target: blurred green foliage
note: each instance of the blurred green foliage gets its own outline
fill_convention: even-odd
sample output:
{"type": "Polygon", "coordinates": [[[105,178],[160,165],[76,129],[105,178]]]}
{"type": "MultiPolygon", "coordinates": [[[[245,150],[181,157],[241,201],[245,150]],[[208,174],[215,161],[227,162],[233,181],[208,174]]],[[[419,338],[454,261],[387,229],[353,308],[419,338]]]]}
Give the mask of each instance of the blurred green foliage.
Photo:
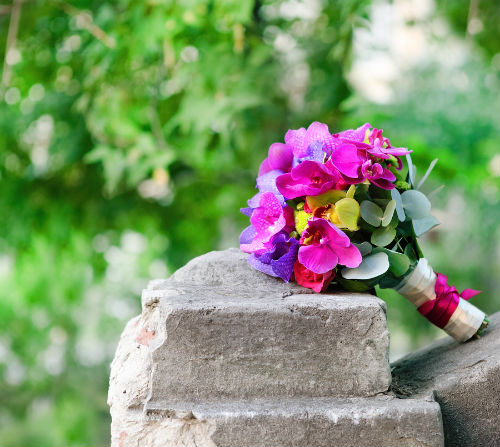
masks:
{"type": "MultiPolygon", "coordinates": [[[[247,220],[237,211],[253,193],[256,170],[272,142],[281,140],[286,130],[318,120],[328,123],[333,131],[367,121],[386,130],[395,143],[411,147],[421,172],[436,155],[441,159],[434,175],[435,186],[446,182],[448,192],[438,194],[435,205],[457,217],[461,224],[433,232],[423,246],[438,270],[448,274],[457,286],[481,288],[486,292],[475,301],[488,311],[497,311],[498,270],[498,180],[490,166],[496,151],[498,106],[490,101],[499,88],[483,81],[490,75],[497,81],[498,49],[491,45],[490,16],[482,2],[477,13],[484,21],[484,30],[465,38],[463,11],[442,1],[437,9],[456,31],[458,39],[467,39],[472,57],[462,67],[469,80],[468,89],[459,89],[432,65],[407,75],[412,87],[390,104],[378,107],[362,99],[346,81],[352,54],[353,32],[367,23],[369,2],[352,0],[307,4],[276,1],[174,2],[123,0],[112,2],[43,0],[24,2],[0,7],[0,60],[4,61],[0,108],[0,337],[0,445],[102,445],[108,443],[110,423],[106,403],[108,367],[125,321],[140,311],[139,294],[149,278],[164,276],[193,257],[210,250],[237,244],[237,237],[247,220]],[[15,8],[21,13],[18,28],[14,26],[15,8]]],[[[396,296],[384,295],[389,303],[389,320],[393,333],[417,343],[434,331],[406,302],[396,296]]]]}

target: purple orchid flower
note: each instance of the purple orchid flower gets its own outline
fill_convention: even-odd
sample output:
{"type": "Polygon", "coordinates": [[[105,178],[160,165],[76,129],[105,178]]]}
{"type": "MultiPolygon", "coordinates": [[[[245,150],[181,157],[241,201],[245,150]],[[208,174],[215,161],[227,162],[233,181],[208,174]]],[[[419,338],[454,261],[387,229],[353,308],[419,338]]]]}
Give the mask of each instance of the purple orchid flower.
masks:
{"type": "Polygon", "coordinates": [[[313,272],[318,274],[322,274],[332,270],[339,264],[353,268],[358,267],[362,260],[360,251],[351,242],[348,236],[334,225],[324,219],[313,217],[304,231],[300,240],[301,245],[298,252],[298,259],[300,263],[313,272]]]}
{"type": "Polygon", "coordinates": [[[330,133],[326,124],[314,122],[307,128],[309,129],[302,128],[295,130],[290,130],[285,134],[285,143],[292,148],[294,156],[299,159],[310,155],[309,148],[312,144],[317,142],[322,143],[322,150],[329,156],[335,145],[334,137],[330,133]]]}
{"type": "Polygon", "coordinates": [[[271,192],[261,193],[258,207],[253,210],[250,221],[255,232],[255,236],[249,242],[249,237],[252,233],[247,227],[242,234],[243,243],[240,243],[241,250],[248,253],[261,253],[269,249],[272,237],[281,231],[293,228],[294,224],[293,219],[293,210],[288,206],[283,208],[277,198],[271,192]]]}
{"type": "Polygon", "coordinates": [[[272,248],[261,254],[253,254],[249,256],[248,261],[252,267],[271,276],[279,277],[286,282],[289,282],[293,273],[294,264],[297,259],[297,255],[299,247],[299,243],[295,238],[291,238],[283,233],[279,233],[272,239],[272,248]]]}
{"type": "Polygon", "coordinates": [[[251,244],[252,240],[256,237],[257,233],[255,229],[251,224],[250,226],[246,227],[241,233],[239,239],[239,243],[242,244],[251,244]]]}
{"type": "Polygon", "coordinates": [[[293,167],[294,167],[305,161],[314,161],[319,163],[323,163],[326,155],[323,149],[325,144],[319,141],[317,141],[309,145],[307,149],[306,153],[303,157],[299,157],[293,156],[293,167]]]}
{"type": "Polygon", "coordinates": [[[293,168],[291,172],[280,176],[276,180],[276,186],[280,193],[287,199],[292,199],[298,197],[309,195],[318,195],[334,188],[341,178],[338,172],[330,170],[327,166],[313,161],[307,160],[293,168]]]}
{"type": "Polygon", "coordinates": [[[273,193],[278,199],[281,205],[284,206],[286,205],[285,200],[283,196],[279,191],[276,185],[276,179],[280,176],[284,174],[284,171],[275,169],[259,176],[257,179],[257,187],[260,193],[264,193],[269,192],[273,193]]]}
{"type": "Polygon", "coordinates": [[[388,190],[393,189],[395,186],[393,182],[396,180],[396,176],[389,170],[383,167],[378,163],[373,163],[372,160],[368,160],[362,164],[361,170],[363,177],[380,188],[388,190]]]}

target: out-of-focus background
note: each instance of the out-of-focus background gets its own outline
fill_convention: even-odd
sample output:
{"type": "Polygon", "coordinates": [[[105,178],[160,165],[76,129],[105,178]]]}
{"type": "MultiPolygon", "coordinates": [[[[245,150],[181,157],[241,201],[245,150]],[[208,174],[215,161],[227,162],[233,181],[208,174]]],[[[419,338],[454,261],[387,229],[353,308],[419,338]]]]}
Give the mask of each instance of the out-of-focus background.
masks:
{"type": "MultiPolygon", "coordinates": [[[[421,242],[428,259],[460,289],[470,286],[484,291],[473,302],[489,313],[499,309],[499,204],[500,156],[498,148],[500,54],[498,44],[498,4],[483,0],[411,0],[377,1],[265,0],[199,1],[121,0],[110,2],[87,0],[17,0],[0,3],[0,291],[0,445],[106,445],[109,441],[109,419],[106,399],[109,365],[125,322],[140,311],[140,292],[150,278],[164,277],[196,255],[237,244],[237,236],[248,220],[237,211],[253,193],[257,168],[272,142],[281,141],[287,129],[306,126],[315,119],[328,123],[332,132],[364,123],[383,128],[394,144],[412,148],[420,176],[434,158],[440,158],[426,192],[445,185],[433,198],[434,213],[443,223],[421,242]]],[[[387,300],[393,358],[442,335],[400,297],[385,291],[380,295],[387,300]]]]}

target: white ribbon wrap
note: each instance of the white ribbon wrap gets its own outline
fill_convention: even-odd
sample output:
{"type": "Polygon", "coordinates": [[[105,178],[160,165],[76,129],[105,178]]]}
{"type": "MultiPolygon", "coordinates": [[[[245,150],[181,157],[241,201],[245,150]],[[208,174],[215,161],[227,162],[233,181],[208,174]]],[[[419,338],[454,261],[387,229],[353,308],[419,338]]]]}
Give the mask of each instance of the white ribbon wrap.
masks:
{"type": "MultiPolygon", "coordinates": [[[[421,258],[412,273],[405,277],[402,281],[395,289],[397,291],[418,308],[427,301],[436,299],[435,291],[436,275],[426,259],[421,258]]],[[[449,321],[443,329],[451,336],[460,342],[466,341],[472,337],[480,327],[483,322],[486,314],[462,298],[460,298],[458,306],[452,315],[449,321]]]]}

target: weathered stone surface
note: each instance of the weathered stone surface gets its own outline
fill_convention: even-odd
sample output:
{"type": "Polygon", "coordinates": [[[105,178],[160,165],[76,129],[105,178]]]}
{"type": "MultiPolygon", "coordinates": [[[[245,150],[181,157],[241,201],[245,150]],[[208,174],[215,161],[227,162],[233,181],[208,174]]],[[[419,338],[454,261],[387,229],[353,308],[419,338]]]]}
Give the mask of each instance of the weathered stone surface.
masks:
{"type": "Polygon", "coordinates": [[[160,323],[151,342],[151,355],[154,366],[151,381],[150,402],[171,402],[270,398],[342,396],[368,396],[387,391],[391,382],[387,354],[389,340],[383,301],[369,295],[347,293],[337,294],[295,294],[293,286],[282,287],[282,283],[253,270],[239,251],[228,250],[209,254],[196,259],[172,276],[172,280],[154,284],[143,293],[144,304],[156,303],[160,323]],[[246,277],[254,278],[250,283],[246,277]]]}
{"type": "MultiPolygon", "coordinates": [[[[153,408],[149,406],[142,420],[143,437],[152,424],[157,436],[148,438],[156,442],[150,446],[178,445],[260,447],[302,447],[385,446],[442,446],[442,423],[438,403],[431,401],[419,400],[413,401],[397,399],[389,396],[381,396],[376,398],[329,399],[325,398],[264,401],[214,403],[201,405],[181,404],[175,409],[153,408]],[[182,434],[184,443],[165,444],[155,425],[155,421],[164,421],[166,439],[171,439],[172,427],[184,426],[185,430],[176,427],[175,433],[182,434]],[[192,441],[187,441],[186,433],[192,433],[192,441]]],[[[129,436],[123,446],[144,445],[129,436]]]]}
{"type": "Polygon", "coordinates": [[[442,446],[442,424],[438,405],[430,399],[402,400],[383,394],[389,388],[388,341],[384,304],[375,297],[359,294],[309,294],[305,289],[270,278],[250,268],[243,254],[236,250],[210,253],[194,260],[174,274],[169,280],[153,281],[143,293],[143,310],[141,315],[130,321],[122,335],[112,367],[108,402],[111,408],[113,446],[348,446],[442,446]]]}
{"type": "Polygon", "coordinates": [[[404,396],[420,396],[433,392],[442,409],[446,446],[481,446],[496,447],[500,446],[500,312],[490,317],[490,327],[482,338],[459,344],[449,337],[438,341],[395,362],[393,366],[394,390],[404,396]]]}
{"type": "Polygon", "coordinates": [[[443,443],[441,414],[437,402],[422,400],[402,400],[383,395],[383,398],[322,399],[311,399],[274,401],[228,402],[221,404],[199,405],[188,404],[168,409],[149,408],[143,413],[138,411],[129,413],[128,425],[123,424],[113,438],[112,446],[129,447],[167,447],[174,446],[199,447],[232,446],[247,447],[343,447],[412,446],[441,447],[443,443]]]}

